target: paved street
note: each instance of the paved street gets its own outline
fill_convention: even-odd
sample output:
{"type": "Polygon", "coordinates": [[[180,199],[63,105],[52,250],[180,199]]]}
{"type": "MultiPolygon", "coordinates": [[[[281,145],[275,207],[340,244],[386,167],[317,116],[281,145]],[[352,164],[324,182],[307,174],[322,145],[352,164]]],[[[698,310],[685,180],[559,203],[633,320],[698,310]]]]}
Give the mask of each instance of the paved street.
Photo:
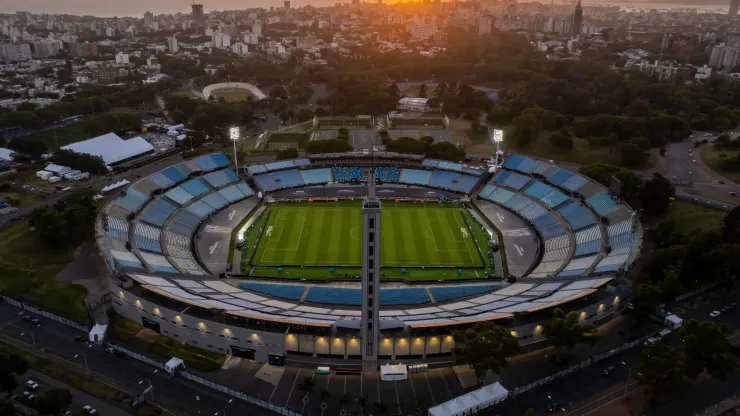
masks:
{"type": "MultiPolygon", "coordinates": [[[[152,375],[153,368],[135,359],[114,357],[106,353],[101,346],[88,347],[86,343],[76,342],[73,337],[82,333],[59,323],[41,317],[42,327],[35,328],[20,320],[19,309],[6,304],[0,304],[0,339],[31,351],[38,352],[43,356],[57,360],[75,368],[77,372],[84,373],[87,366],[94,374],[94,378],[114,386],[130,394],[139,394],[147,385],[146,380],[150,375],[156,404],[178,415],[214,414],[223,409],[228,402],[229,398],[210,389],[193,384],[177,377],[173,378],[161,371],[152,375]]],[[[272,413],[235,400],[227,407],[233,414],[272,415],[272,413]]]]}

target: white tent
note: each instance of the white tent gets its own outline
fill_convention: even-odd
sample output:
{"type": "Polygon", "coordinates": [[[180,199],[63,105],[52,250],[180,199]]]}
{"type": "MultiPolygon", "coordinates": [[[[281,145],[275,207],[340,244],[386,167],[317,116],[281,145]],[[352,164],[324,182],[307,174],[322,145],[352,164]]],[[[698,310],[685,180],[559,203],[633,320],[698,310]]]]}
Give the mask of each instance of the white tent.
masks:
{"type": "Polygon", "coordinates": [[[131,182],[125,179],[122,179],[122,180],[112,184],[108,185],[103,188],[102,187],[102,192],[108,192],[122,187],[130,183],[131,182]]]}
{"type": "Polygon", "coordinates": [[[184,368],[184,361],[181,359],[174,357],[173,357],[165,364],[165,368],[167,372],[171,375],[174,375],[177,368],[181,366],[184,368]]]}
{"type": "Polygon", "coordinates": [[[89,342],[99,342],[104,340],[107,330],[107,325],[95,324],[89,333],[89,342]]]}
{"type": "Polygon", "coordinates": [[[508,398],[508,390],[503,387],[500,383],[496,382],[438,405],[428,410],[428,416],[458,416],[467,414],[484,409],[508,398]]]}
{"type": "Polygon", "coordinates": [[[381,367],[381,381],[386,381],[405,380],[408,378],[408,374],[407,367],[401,363],[393,365],[387,363],[381,367]]]}

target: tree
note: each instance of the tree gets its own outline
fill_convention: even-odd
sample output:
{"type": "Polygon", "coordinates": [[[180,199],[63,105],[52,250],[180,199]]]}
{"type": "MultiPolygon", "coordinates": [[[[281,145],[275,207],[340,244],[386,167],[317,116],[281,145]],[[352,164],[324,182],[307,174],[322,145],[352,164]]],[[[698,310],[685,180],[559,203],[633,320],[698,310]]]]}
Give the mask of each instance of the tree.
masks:
{"type": "Polygon", "coordinates": [[[631,301],[638,319],[639,320],[647,319],[650,315],[655,313],[658,306],[664,298],[664,293],[658,284],[650,283],[643,284],[640,284],[633,293],[631,301]]]}
{"type": "Polygon", "coordinates": [[[557,148],[568,151],[572,150],[574,143],[572,137],[568,134],[564,132],[556,132],[550,136],[548,140],[551,145],[557,148]]]}
{"type": "Polygon", "coordinates": [[[736,365],[730,357],[729,345],[726,338],[729,331],[725,325],[720,326],[714,322],[701,322],[693,319],[686,322],[679,332],[683,339],[683,347],[686,363],[686,374],[693,378],[705,371],[712,376],[725,381],[736,365]]]}
{"type": "Polygon", "coordinates": [[[273,98],[287,98],[288,94],[285,88],[281,85],[277,85],[271,89],[269,96],[273,98]]]}
{"type": "Polygon", "coordinates": [[[426,98],[427,94],[427,90],[428,88],[426,84],[424,83],[422,83],[419,87],[419,97],[424,98],[426,98]]]}
{"type": "Polygon", "coordinates": [[[312,154],[329,153],[338,153],[347,152],[353,150],[352,146],[345,140],[332,139],[330,140],[313,140],[309,142],[306,149],[306,153],[312,154]]]}
{"type": "Polygon", "coordinates": [[[27,155],[35,159],[48,151],[47,145],[39,139],[35,138],[18,137],[11,140],[6,144],[8,148],[16,152],[27,155]]]}
{"type": "Polygon", "coordinates": [[[539,416],[538,414],[534,409],[530,408],[525,412],[524,416],[539,416]]]}
{"type": "Polygon", "coordinates": [[[9,396],[10,396],[18,385],[14,375],[10,372],[2,371],[0,374],[0,390],[7,392],[9,396]]]}
{"type": "Polygon", "coordinates": [[[663,293],[663,298],[662,300],[665,305],[668,305],[675,301],[678,296],[686,292],[686,288],[682,284],[680,280],[680,270],[674,267],[672,267],[664,271],[664,280],[660,284],[660,288],[663,293]]]}
{"type": "Polygon", "coordinates": [[[736,206],[724,217],[722,231],[722,239],[725,243],[736,244],[740,244],[740,206],[736,206]]]}
{"type": "Polygon", "coordinates": [[[649,216],[658,216],[664,214],[668,209],[675,195],[675,187],[664,177],[658,173],[654,173],[652,179],[644,183],[644,187],[640,195],[644,215],[649,216]]]}
{"type": "Polygon", "coordinates": [[[456,345],[453,351],[457,364],[466,364],[474,370],[479,385],[489,372],[497,374],[504,368],[508,366],[507,358],[516,354],[519,350],[518,341],[509,330],[492,322],[479,322],[470,329],[454,331],[453,335],[456,345]]]}
{"type": "Polygon", "coordinates": [[[314,113],[310,110],[306,109],[302,109],[297,112],[296,117],[299,122],[304,122],[313,119],[314,115],[314,113]]]}
{"type": "Polygon", "coordinates": [[[392,97],[397,100],[400,96],[400,90],[396,83],[392,83],[392,84],[388,86],[387,91],[388,95],[392,97]]]}
{"type": "Polygon", "coordinates": [[[619,146],[620,162],[621,165],[626,167],[633,168],[639,168],[643,166],[647,160],[647,156],[641,147],[633,143],[626,143],[619,146]]]}
{"type": "Polygon", "coordinates": [[[8,401],[4,401],[0,402],[0,416],[15,416],[16,414],[16,409],[12,402],[8,401]]]}
{"type": "Polygon", "coordinates": [[[330,397],[330,393],[327,389],[323,388],[322,387],[319,391],[319,400],[323,403],[325,403],[328,399],[330,397]]]}
{"type": "Polygon", "coordinates": [[[642,384],[646,385],[655,399],[667,398],[678,393],[686,386],[685,375],[685,361],[683,355],[677,350],[661,342],[656,342],[643,350],[641,354],[641,363],[638,369],[638,379],[642,384]]]}
{"type": "Polygon", "coordinates": [[[578,344],[585,344],[592,345],[597,341],[598,337],[596,326],[589,323],[585,324],[581,324],[578,312],[572,311],[566,314],[562,309],[559,308],[554,310],[552,318],[544,324],[543,334],[556,350],[556,358],[561,359],[564,353],[569,351],[578,344]]]}
{"type": "Polygon", "coordinates": [[[481,111],[475,108],[467,108],[463,114],[463,119],[472,122],[479,122],[479,121],[481,117],[481,111]]]}
{"type": "Polygon", "coordinates": [[[91,119],[84,122],[83,128],[85,133],[93,137],[99,136],[107,133],[114,132],[119,133],[132,130],[137,131],[141,128],[141,119],[136,113],[130,112],[111,112],[91,119]]]}
{"type": "Polygon", "coordinates": [[[60,388],[54,388],[46,391],[39,395],[36,402],[36,406],[40,413],[48,415],[57,415],[68,408],[72,401],[72,395],[69,390],[60,388]]]}
{"type": "Polygon", "coordinates": [[[285,160],[298,158],[299,154],[297,149],[295,148],[289,148],[287,149],[281,150],[276,153],[277,160],[285,160]]]}
{"type": "Polygon", "coordinates": [[[24,111],[14,111],[0,115],[0,127],[11,127],[34,128],[38,127],[41,121],[38,115],[32,111],[24,111]]]}
{"type": "Polygon", "coordinates": [[[52,160],[59,165],[69,167],[73,169],[94,174],[104,174],[108,171],[102,157],[82,153],[78,153],[71,150],[63,149],[58,149],[53,154],[52,160]]]}

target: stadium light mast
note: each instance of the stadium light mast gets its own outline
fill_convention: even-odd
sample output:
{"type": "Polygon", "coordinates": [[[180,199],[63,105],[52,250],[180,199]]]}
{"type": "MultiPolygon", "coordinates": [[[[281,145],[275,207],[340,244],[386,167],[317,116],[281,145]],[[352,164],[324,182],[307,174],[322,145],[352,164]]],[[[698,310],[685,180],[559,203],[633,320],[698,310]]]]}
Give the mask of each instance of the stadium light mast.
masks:
{"type": "Polygon", "coordinates": [[[240,134],[240,130],[239,127],[232,127],[229,129],[230,133],[230,139],[232,140],[233,144],[234,158],[234,162],[237,174],[238,175],[239,174],[238,167],[238,163],[236,147],[236,142],[239,138],[240,134]]]}
{"type": "Polygon", "coordinates": [[[377,372],[377,363],[379,336],[380,276],[380,256],[381,204],[375,194],[375,171],[373,167],[368,174],[368,195],[364,200],[362,209],[363,219],[362,244],[362,287],[361,336],[362,372],[377,372]]]}
{"type": "Polygon", "coordinates": [[[499,166],[499,156],[501,153],[500,149],[500,145],[503,140],[503,130],[499,129],[493,129],[491,132],[491,141],[495,146],[496,150],[495,151],[495,159],[494,166],[495,172],[498,172],[499,166]]]}

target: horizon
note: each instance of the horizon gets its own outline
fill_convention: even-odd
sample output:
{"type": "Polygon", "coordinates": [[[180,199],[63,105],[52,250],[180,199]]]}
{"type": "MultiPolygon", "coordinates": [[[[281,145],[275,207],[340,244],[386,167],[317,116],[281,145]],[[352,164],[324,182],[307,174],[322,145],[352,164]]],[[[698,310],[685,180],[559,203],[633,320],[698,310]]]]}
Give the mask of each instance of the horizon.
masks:
{"type": "MultiPolygon", "coordinates": [[[[165,0],[157,2],[154,6],[151,2],[143,0],[130,0],[125,3],[117,3],[113,6],[94,0],[65,0],[61,1],[41,0],[0,0],[3,10],[8,13],[23,12],[29,12],[35,14],[53,14],[84,15],[103,18],[122,17],[141,17],[148,11],[156,15],[165,14],[190,13],[190,7],[193,2],[184,0],[165,0]]],[[[203,1],[195,1],[204,5],[205,12],[233,10],[241,10],[262,7],[282,7],[284,0],[217,0],[203,1]]],[[[706,4],[700,0],[587,0],[582,3],[586,6],[597,4],[601,5],[616,4],[638,4],[643,3],[647,5],[653,3],[659,8],[667,3],[686,4],[711,9],[724,6],[729,6],[729,1],[718,4],[718,0],[706,4]]],[[[301,7],[311,5],[318,7],[334,6],[336,0],[291,0],[292,7],[301,7]]],[[[387,5],[405,1],[395,1],[383,0],[387,5]]],[[[518,3],[531,3],[536,1],[521,1],[518,3]]],[[[557,2],[561,4],[568,2],[561,0],[557,2]]],[[[342,4],[349,1],[341,0],[342,4]]],[[[548,3],[544,0],[541,3],[548,3]]]]}

